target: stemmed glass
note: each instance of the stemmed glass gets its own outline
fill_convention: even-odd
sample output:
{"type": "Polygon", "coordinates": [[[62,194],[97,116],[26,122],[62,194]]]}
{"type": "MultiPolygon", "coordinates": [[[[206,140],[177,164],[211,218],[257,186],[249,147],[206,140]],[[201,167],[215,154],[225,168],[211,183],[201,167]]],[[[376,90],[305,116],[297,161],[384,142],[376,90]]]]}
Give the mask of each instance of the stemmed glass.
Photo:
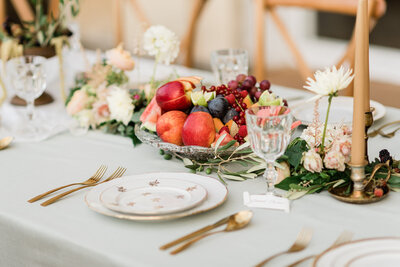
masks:
{"type": "Polygon", "coordinates": [[[218,82],[221,83],[226,84],[230,81],[235,79],[238,74],[246,74],[247,76],[248,70],[248,52],[243,49],[224,49],[222,50],[217,50],[212,52],[211,57],[211,65],[214,73],[218,82]]]}
{"type": "Polygon", "coordinates": [[[267,185],[267,195],[277,195],[275,191],[274,185],[277,179],[277,171],[275,170],[274,163],[278,158],[284,154],[286,148],[289,143],[291,135],[291,129],[293,118],[289,108],[278,106],[272,106],[270,107],[253,107],[246,110],[246,121],[250,145],[255,154],[266,161],[266,170],[264,175],[267,185]]]}
{"type": "Polygon", "coordinates": [[[27,122],[20,131],[19,135],[25,139],[34,140],[40,138],[41,128],[34,123],[34,100],[40,96],[44,91],[46,87],[46,77],[43,65],[46,60],[44,57],[36,56],[24,56],[22,57],[14,58],[7,63],[8,73],[12,87],[17,95],[21,98],[25,100],[27,104],[26,108],[27,122]]]}

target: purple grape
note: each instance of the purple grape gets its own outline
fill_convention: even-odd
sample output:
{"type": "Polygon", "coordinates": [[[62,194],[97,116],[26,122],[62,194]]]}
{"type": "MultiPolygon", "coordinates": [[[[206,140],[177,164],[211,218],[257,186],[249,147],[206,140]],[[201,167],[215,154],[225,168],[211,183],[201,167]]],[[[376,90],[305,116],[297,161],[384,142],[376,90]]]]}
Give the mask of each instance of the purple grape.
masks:
{"type": "Polygon", "coordinates": [[[248,80],[244,80],[242,84],[243,87],[245,87],[243,88],[247,90],[253,87],[254,85],[253,86],[252,81],[248,80]]]}
{"type": "Polygon", "coordinates": [[[255,85],[257,81],[255,77],[250,75],[251,76],[247,76],[245,80],[250,80],[252,85],[250,86],[254,86],[255,85]]]}
{"type": "Polygon", "coordinates": [[[252,87],[249,91],[250,96],[254,97],[257,92],[258,91],[256,87],[252,87]]]}
{"type": "Polygon", "coordinates": [[[228,84],[228,87],[233,90],[237,89],[239,85],[239,82],[235,80],[231,80],[228,84]]]}
{"type": "Polygon", "coordinates": [[[236,81],[241,82],[242,82],[246,79],[246,75],[244,74],[239,74],[238,76],[237,74],[236,81]]]}
{"type": "Polygon", "coordinates": [[[262,91],[269,90],[271,86],[270,82],[268,80],[264,80],[260,82],[260,88],[262,91]]]}

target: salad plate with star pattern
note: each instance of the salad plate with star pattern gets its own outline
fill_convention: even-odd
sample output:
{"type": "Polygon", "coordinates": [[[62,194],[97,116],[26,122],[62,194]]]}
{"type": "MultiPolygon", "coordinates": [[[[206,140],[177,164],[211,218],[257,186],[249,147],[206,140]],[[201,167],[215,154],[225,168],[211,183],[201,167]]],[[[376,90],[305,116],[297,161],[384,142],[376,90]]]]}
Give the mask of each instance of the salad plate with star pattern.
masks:
{"type": "Polygon", "coordinates": [[[125,176],[93,187],[85,196],[85,201],[88,207],[94,211],[100,214],[116,218],[138,221],[155,221],[168,220],[186,217],[205,212],[216,208],[223,204],[227,199],[228,191],[225,185],[215,178],[182,172],[156,172],[152,173],[148,173],[125,176]],[[186,204],[179,204],[179,208],[174,207],[176,204],[168,202],[168,212],[162,212],[160,207],[156,208],[156,212],[148,212],[149,208],[151,210],[161,202],[161,197],[150,196],[154,193],[172,198],[174,203],[179,200],[186,204]],[[171,186],[172,190],[165,191],[160,189],[164,181],[171,181],[171,186]],[[145,211],[142,205],[141,211],[138,211],[138,200],[153,208],[146,207],[145,211]],[[149,189],[149,191],[145,191],[136,186],[137,181],[141,181],[141,188],[149,189]],[[125,207],[118,210],[113,203],[125,207]],[[197,190],[192,190],[195,185],[197,190]],[[194,196],[195,192],[199,195],[194,196]],[[145,196],[149,198],[144,200],[145,196]],[[135,206],[136,210],[133,210],[135,206]]]}
{"type": "Polygon", "coordinates": [[[111,210],[124,213],[144,215],[153,215],[173,213],[189,209],[198,205],[206,199],[207,195],[206,189],[202,186],[193,182],[179,180],[168,178],[159,178],[156,176],[138,179],[120,180],[120,183],[111,186],[103,191],[100,196],[100,200],[104,206],[111,210]]]}

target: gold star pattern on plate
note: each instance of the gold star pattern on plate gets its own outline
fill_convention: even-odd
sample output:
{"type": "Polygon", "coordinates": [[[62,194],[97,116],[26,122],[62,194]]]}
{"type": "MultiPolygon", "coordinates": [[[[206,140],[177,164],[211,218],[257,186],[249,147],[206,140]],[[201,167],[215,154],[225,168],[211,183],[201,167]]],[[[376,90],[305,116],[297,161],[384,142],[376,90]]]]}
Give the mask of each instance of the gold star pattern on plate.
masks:
{"type": "Polygon", "coordinates": [[[197,186],[192,186],[194,187],[189,187],[185,190],[188,192],[195,191],[193,190],[197,189],[197,186]]]}
{"type": "Polygon", "coordinates": [[[130,202],[126,204],[128,205],[126,206],[130,206],[133,207],[135,204],[135,202],[130,202]]]}
{"type": "Polygon", "coordinates": [[[158,186],[158,184],[160,183],[157,178],[156,180],[149,182],[149,185],[153,187],[154,186],[158,186]]]}
{"type": "Polygon", "coordinates": [[[119,192],[126,192],[126,189],[122,186],[121,186],[117,188],[119,192]]]}
{"type": "Polygon", "coordinates": [[[154,202],[158,202],[162,199],[158,198],[153,198],[152,201],[154,202]]]}
{"type": "Polygon", "coordinates": [[[179,199],[184,199],[184,195],[177,195],[176,198],[179,199]]]}

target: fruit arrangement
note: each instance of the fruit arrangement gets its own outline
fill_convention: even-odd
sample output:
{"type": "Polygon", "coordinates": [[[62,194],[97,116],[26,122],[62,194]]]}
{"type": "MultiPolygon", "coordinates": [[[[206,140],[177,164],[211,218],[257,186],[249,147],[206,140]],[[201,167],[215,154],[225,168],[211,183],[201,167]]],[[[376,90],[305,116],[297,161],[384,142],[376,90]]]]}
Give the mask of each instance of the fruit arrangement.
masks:
{"type": "Polygon", "coordinates": [[[236,146],[245,142],[247,137],[247,129],[245,117],[245,110],[252,106],[287,106],[287,101],[277,96],[270,91],[271,83],[265,79],[258,84],[255,77],[240,74],[226,85],[214,86],[200,86],[201,78],[196,76],[182,77],[167,83],[158,88],[156,95],[144,111],[140,118],[143,128],[156,133],[162,141],[180,146],[189,146],[214,147],[221,137],[219,145],[224,145],[234,140],[236,146]]]}

